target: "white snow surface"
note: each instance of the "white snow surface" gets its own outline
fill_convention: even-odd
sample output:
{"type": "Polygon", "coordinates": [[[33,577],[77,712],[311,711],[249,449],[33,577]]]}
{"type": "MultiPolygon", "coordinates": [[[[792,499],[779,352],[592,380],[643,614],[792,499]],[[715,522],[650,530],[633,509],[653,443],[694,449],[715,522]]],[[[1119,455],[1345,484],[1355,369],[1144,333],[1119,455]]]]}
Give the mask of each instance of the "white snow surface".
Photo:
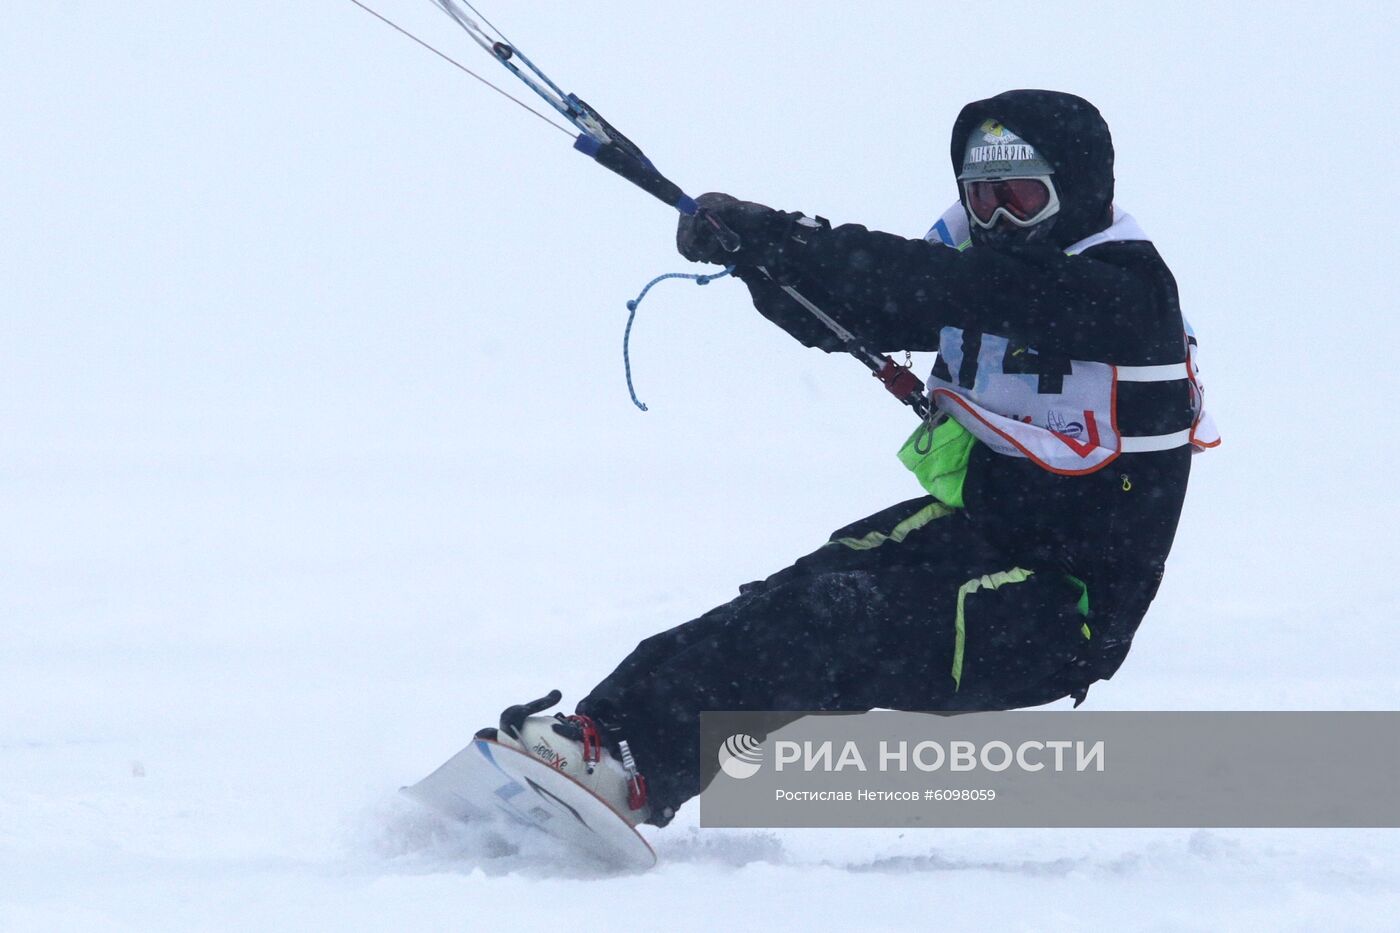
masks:
{"type": "MultiPolygon", "coordinates": [[[[567,141],[346,3],[9,4],[0,41],[0,910],[3,931],[615,929],[1394,929],[1400,912],[1400,835],[1393,831],[723,831],[698,829],[693,805],[653,839],[662,864],[643,876],[608,876],[538,839],[445,823],[395,794],[457,750],[504,706],[560,687],[573,702],[645,635],[695,616],[818,544],[831,529],[919,491],[893,458],[909,420],[851,361],[803,350],[752,312],[739,285],[663,285],[641,309],[633,355],[645,416],[625,398],[619,348],[625,300],[652,274],[677,268],[669,211],[569,151],[567,141]]],[[[953,193],[945,134],[961,104],[1014,86],[1070,89],[1098,103],[1116,134],[1119,198],[1150,231],[1179,279],[1225,446],[1199,459],[1166,583],[1122,672],[1090,693],[1093,709],[1394,709],[1400,700],[1396,537],[1394,205],[1399,202],[1394,10],[1364,3],[877,5],[718,2],[693,10],[665,4],[490,4],[483,9],[566,87],[591,101],[679,182],[918,237],[953,193]]],[[[427,2],[381,0],[380,8],[492,77],[492,63],[427,2]]]]}

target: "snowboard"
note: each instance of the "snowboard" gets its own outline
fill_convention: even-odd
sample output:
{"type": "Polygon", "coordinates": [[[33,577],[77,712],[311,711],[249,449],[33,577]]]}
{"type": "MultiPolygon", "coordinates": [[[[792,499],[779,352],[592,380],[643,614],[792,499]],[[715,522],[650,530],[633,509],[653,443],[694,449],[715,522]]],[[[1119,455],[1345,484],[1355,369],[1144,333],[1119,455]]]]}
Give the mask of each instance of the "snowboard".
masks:
{"type": "Polygon", "coordinates": [[[614,868],[639,871],[654,867],[657,858],[651,846],[613,807],[585,787],[531,755],[487,737],[477,736],[470,744],[418,783],[400,789],[405,795],[430,808],[457,819],[467,821],[504,817],[541,830],[572,848],[614,868]]]}

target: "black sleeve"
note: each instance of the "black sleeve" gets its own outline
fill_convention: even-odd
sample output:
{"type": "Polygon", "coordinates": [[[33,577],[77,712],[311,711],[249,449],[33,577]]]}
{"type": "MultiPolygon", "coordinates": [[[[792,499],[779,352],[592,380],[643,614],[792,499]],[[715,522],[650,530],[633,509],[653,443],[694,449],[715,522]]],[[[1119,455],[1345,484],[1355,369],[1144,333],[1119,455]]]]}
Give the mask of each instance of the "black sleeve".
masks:
{"type": "MultiPolygon", "coordinates": [[[[1147,318],[1169,316],[1158,287],[1133,267],[1132,256],[1145,250],[1156,257],[1150,243],[1112,243],[1095,248],[1091,254],[1069,257],[1051,246],[1011,253],[988,249],[957,251],[938,244],[871,231],[859,225],[814,231],[802,250],[788,250],[778,274],[877,351],[936,350],[939,330],[948,325],[1022,339],[1044,352],[1079,358],[1141,363],[1154,354],[1142,349],[1144,334],[1161,332],[1147,318]]],[[[830,351],[840,344],[825,336],[825,328],[754,268],[740,272],[761,312],[806,345],[830,351]]],[[[1179,342],[1179,323],[1173,338],[1179,342]]]]}
{"type": "MultiPolygon", "coordinates": [[[[738,266],[733,274],[747,285],[756,309],[766,318],[776,324],[805,346],[829,352],[842,350],[842,342],[820,321],[783,291],[781,287],[757,267],[738,266]]],[[[841,315],[832,313],[833,303],[828,295],[819,293],[812,282],[798,281],[793,284],[795,288],[824,311],[840,321],[841,315]]]]}

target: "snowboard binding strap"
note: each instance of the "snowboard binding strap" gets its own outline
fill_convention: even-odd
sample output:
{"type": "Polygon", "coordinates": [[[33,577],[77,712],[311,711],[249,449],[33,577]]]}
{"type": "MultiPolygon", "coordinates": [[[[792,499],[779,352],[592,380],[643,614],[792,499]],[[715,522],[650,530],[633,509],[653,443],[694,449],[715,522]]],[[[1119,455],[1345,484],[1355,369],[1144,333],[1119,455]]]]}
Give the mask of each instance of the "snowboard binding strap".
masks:
{"type": "Polygon", "coordinates": [[[645,777],[638,770],[626,739],[618,739],[618,749],[622,765],[628,777],[628,803],[631,810],[641,810],[647,805],[648,797],[645,777]]]}
{"type": "Polygon", "coordinates": [[[597,764],[601,761],[602,753],[602,741],[600,731],[592,718],[582,714],[567,715],[557,714],[562,723],[570,724],[577,729],[577,737],[583,748],[583,761],[586,772],[592,774],[597,764]]]}

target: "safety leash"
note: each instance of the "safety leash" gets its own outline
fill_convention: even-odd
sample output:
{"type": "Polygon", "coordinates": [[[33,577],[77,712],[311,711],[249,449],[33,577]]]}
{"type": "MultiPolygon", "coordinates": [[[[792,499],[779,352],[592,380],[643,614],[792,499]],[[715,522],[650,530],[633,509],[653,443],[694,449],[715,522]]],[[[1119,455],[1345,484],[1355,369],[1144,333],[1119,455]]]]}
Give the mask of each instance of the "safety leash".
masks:
{"type": "Polygon", "coordinates": [[[630,359],[630,337],[637,309],[650,290],[659,283],[668,279],[681,279],[692,280],[698,285],[705,285],[712,281],[732,274],[735,268],[732,264],[720,272],[711,274],[668,273],[657,276],[647,283],[635,299],[629,300],[626,304],[629,314],[624,332],[623,357],[627,388],[632,401],[637,408],[644,412],[649,410],[647,405],[638,398],[634,388],[630,359]]]}

